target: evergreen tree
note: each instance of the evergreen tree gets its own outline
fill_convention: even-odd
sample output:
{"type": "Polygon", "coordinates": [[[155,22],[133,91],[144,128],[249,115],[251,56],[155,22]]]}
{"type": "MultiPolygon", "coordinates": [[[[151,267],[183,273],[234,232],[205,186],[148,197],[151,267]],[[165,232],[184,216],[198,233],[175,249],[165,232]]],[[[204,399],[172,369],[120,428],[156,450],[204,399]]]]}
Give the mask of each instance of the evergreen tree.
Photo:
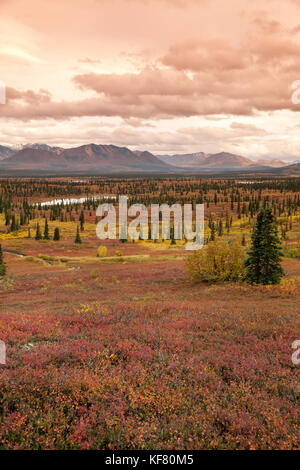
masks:
{"type": "Polygon", "coordinates": [[[171,245],[176,245],[176,242],[174,232],[174,227],[171,227],[170,233],[171,237],[170,235],[171,241],[171,245]]]}
{"type": "Polygon", "coordinates": [[[85,221],[83,209],[80,214],[79,220],[80,222],[80,230],[83,231],[84,229],[84,223],[85,221]]]}
{"type": "Polygon", "coordinates": [[[50,240],[49,232],[48,223],[47,219],[45,219],[44,233],[44,237],[42,237],[46,240],[50,240]]]}
{"type": "Polygon", "coordinates": [[[213,241],[215,240],[215,234],[216,230],[214,222],[212,222],[211,225],[210,229],[211,231],[211,235],[210,240],[213,241]]]}
{"type": "Polygon", "coordinates": [[[220,236],[220,238],[223,234],[223,224],[222,219],[220,219],[218,227],[218,236],[220,236]]]}
{"type": "Polygon", "coordinates": [[[1,277],[5,275],[6,273],[6,266],[3,259],[2,247],[0,243],[0,275],[1,277]]]}
{"type": "Polygon", "coordinates": [[[80,236],[79,227],[77,224],[77,231],[75,241],[75,243],[80,243],[78,244],[82,243],[80,236]]]}
{"type": "Polygon", "coordinates": [[[42,235],[40,230],[40,226],[39,223],[37,223],[36,228],[36,233],[35,238],[36,240],[40,240],[42,239],[42,235]]]}
{"type": "Polygon", "coordinates": [[[246,246],[246,239],[245,234],[243,234],[241,244],[242,246],[246,246]]]}
{"type": "Polygon", "coordinates": [[[240,202],[239,200],[238,202],[237,211],[238,215],[238,219],[242,218],[241,217],[240,202]]]}
{"type": "Polygon", "coordinates": [[[282,255],[280,241],[278,237],[275,219],[271,208],[267,206],[260,210],[257,216],[257,220],[251,238],[251,247],[248,253],[248,259],[245,261],[246,273],[245,279],[251,284],[261,284],[266,285],[279,283],[281,278],[285,274],[280,263],[282,255]]]}
{"type": "Polygon", "coordinates": [[[15,218],[15,215],[12,215],[10,230],[12,232],[16,231],[17,230],[17,226],[15,218]]]}
{"type": "Polygon", "coordinates": [[[226,214],[226,221],[225,226],[227,230],[227,233],[231,232],[230,231],[230,221],[227,211],[226,214]]]}
{"type": "Polygon", "coordinates": [[[55,241],[59,241],[60,239],[60,234],[59,229],[57,226],[54,231],[54,235],[53,240],[55,241]]]}

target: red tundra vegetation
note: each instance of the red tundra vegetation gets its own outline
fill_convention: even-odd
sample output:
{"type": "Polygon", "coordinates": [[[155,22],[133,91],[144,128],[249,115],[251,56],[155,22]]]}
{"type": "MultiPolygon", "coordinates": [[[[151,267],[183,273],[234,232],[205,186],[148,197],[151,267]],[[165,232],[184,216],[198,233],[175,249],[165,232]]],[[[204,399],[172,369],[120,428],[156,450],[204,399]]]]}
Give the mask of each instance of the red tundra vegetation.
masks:
{"type": "MultiPolygon", "coordinates": [[[[68,208],[33,208],[31,202],[37,202],[38,182],[12,180],[2,185],[2,212],[0,216],[0,235],[7,271],[0,281],[0,338],[7,346],[7,365],[0,370],[0,449],[300,449],[299,418],[299,368],[291,360],[293,340],[300,339],[300,301],[299,236],[300,232],[299,189],[295,182],[267,183],[261,191],[260,183],[248,185],[225,181],[198,182],[185,181],[183,187],[192,192],[202,185],[206,206],[206,237],[210,238],[212,220],[216,226],[216,239],[241,241],[245,234],[247,248],[256,213],[266,195],[274,205],[285,256],[283,263],[286,276],[278,286],[249,286],[241,282],[195,283],[189,278],[185,261],[187,254],[182,243],[142,241],[122,243],[118,240],[101,242],[95,236],[95,214],[93,205],[68,208]],[[46,217],[49,223],[50,240],[34,240],[37,220],[43,233],[46,217]],[[73,242],[83,209],[85,225],[80,233],[82,245],[73,242]],[[60,240],[53,241],[54,227],[60,227],[60,240]],[[96,255],[100,245],[107,248],[100,257],[96,255]],[[15,214],[16,231],[9,230],[15,214]],[[219,229],[222,216],[224,230],[219,229]]],[[[41,199],[84,195],[85,189],[52,180],[40,187],[41,199]]],[[[174,185],[174,199],[181,182],[149,180],[145,200],[159,197],[155,190],[174,185]]],[[[142,183],[129,179],[127,191],[132,194],[142,183]]],[[[105,189],[116,192],[116,181],[112,180],[105,189]]],[[[120,192],[126,193],[126,181],[119,181],[120,192]]]]}

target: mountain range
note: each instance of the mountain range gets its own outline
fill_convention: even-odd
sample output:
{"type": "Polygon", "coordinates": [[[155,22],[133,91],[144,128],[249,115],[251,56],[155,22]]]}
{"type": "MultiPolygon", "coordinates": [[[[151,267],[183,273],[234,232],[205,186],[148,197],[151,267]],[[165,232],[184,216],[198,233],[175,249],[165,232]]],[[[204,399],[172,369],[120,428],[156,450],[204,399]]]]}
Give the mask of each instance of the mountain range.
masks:
{"type": "Polygon", "coordinates": [[[43,144],[34,144],[31,146],[25,146],[20,150],[15,152],[0,162],[0,169],[20,169],[28,170],[83,171],[100,170],[104,172],[152,170],[150,171],[168,171],[170,167],[158,158],[147,151],[132,151],[125,147],[119,147],[112,145],[103,145],[89,144],[74,148],[70,148],[50,147],[43,144]]]}
{"type": "Polygon", "coordinates": [[[100,173],[145,171],[164,172],[172,172],[177,173],[184,170],[191,171],[211,172],[230,171],[278,171],[286,169],[288,173],[293,171],[298,172],[299,163],[290,165],[278,159],[267,160],[263,159],[255,161],[240,155],[223,152],[212,154],[201,152],[185,154],[165,155],[155,155],[147,151],[132,151],[125,147],[120,147],[113,145],[98,145],[93,143],[73,148],[65,148],[36,143],[24,145],[20,148],[12,148],[0,145],[0,171],[11,170],[53,171],[57,173],[70,172],[89,172],[100,173]]]}
{"type": "Polygon", "coordinates": [[[201,152],[196,152],[198,153],[167,155],[157,155],[161,160],[168,164],[183,168],[189,167],[190,168],[199,168],[203,169],[207,168],[236,169],[245,168],[272,167],[272,168],[285,166],[286,163],[278,159],[266,160],[268,159],[254,161],[242,156],[225,152],[222,152],[214,154],[209,154],[201,152]]]}

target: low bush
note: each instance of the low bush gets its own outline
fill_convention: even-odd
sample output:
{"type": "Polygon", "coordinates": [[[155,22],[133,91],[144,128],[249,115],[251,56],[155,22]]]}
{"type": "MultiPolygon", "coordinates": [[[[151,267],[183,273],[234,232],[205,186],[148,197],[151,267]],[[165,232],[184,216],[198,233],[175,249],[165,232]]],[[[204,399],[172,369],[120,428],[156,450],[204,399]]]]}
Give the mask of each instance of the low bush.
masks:
{"type": "Polygon", "coordinates": [[[283,249],[284,256],[288,258],[300,258],[300,246],[296,247],[293,248],[289,246],[285,246],[283,249]]]}
{"type": "Polygon", "coordinates": [[[201,250],[194,251],[187,259],[186,263],[187,269],[191,279],[195,282],[203,281],[212,282],[237,281],[242,279],[244,275],[244,260],[245,254],[243,247],[238,243],[229,244],[229,243],[218,241],[211,242],[201,250]]]}
{"type": "Polygon", "coordinates": [[[276,285],[272,285],[256,286],[261,292],[269,294],[270,297],[283,297],[281,298],[289,297],[293,297],[299,293],[300,289],[300,285],[299,278],[290,278],[288,279],[281,279],[280,283],[276,285]]]}
{"type": "Polygon", "coordinates": [[[99,246],[97,252],[97,256],[100,257],[105,257],[107,254],[107,247],[105,246],[99,246]]]}

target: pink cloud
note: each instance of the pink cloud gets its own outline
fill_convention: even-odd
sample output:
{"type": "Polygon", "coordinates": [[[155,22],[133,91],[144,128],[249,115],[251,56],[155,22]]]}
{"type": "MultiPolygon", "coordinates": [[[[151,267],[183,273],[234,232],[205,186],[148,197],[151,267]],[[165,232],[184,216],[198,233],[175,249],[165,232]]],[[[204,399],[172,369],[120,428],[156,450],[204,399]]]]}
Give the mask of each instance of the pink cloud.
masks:
{"type": "MultiPolygon", "coordinates": [[[[0,28],[1,36],[0,54],[6,57],[0,63],[0,79],[7,83],[7,104],[0,107],[1,124],[11,119],[21,132],[25,121],[59,121],[61,127],[70,126],[74,117],[86,124],[95,117],[108,118],[117,123],[113,137],[120,142],[123,125],[127,127],[127,137],[142,127],[149,128],[164,118],[169,121],[161,126],[169,126],[170,133],[182,125],[183,118],[203,117],[222,121],[224,116],[235,116],[230,132],[224,132],[222,138],[227,139],[234,133],[241,138],[247,134],[264,137],[264,129],[272,127],[255,123],[263,116],[266,123],[272,121],[273,111],[282,112],[282,119],[297,113],[300,109],[291,102],[291,83],[300,78],[300,40],[298,15],[299,1],[267,0],[263,6],[259,0],[239,0],[153,0],[72,0],[44,2],[41,9],[41,0],[0,0],[1,6],[0,28]],[[94,66],[98,73],[82,73],[94,66]],[[242,122],[242,116],[249,116],[249,125],[242,122]],[[21,60],[22,57],[33,58],[38,57],[38,61],[21,60]]],[[[192,138],[190,133],[185,142],[192,138]]],[[[222,134],[216,130],[213,135],[222,134]]]]}

